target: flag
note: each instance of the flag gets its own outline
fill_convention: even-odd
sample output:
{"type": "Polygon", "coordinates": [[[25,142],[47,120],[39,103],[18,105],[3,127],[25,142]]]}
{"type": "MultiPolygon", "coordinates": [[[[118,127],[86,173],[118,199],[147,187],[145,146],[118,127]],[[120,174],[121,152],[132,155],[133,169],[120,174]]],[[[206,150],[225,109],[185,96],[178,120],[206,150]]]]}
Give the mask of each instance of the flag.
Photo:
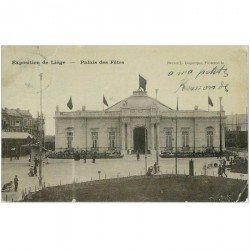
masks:
{"type": "Polygon", "coordinates": [[[67,104],[67,105],[70,110],[72,110],[73,106],[72,99],[71,96],[67,104]]]}
{"type": "Polygon", "coordinates": [[[177,99],[177,105],[176,110],[178,111],[179,110],[178,105],[178,96],[177,99]]]}
{"type": "Polygon", "coordinates": [[[213,103],[210,97],[208,95],[208,104],[212,107],[213,107],[213,103]]]}
{"type": "Polygon", "coordinates": [[[142,88],[144,91],[145,93],[146,89],[146,83],[147,83],[146,79],[144,79],[140,74],[139,77],[139,88],[142,88]]]}
{"type": "Polygon", "coordinates": [[[103,96],[103,104],[107,106],[109,106],[106,99],[104,95],[103,96]]]}

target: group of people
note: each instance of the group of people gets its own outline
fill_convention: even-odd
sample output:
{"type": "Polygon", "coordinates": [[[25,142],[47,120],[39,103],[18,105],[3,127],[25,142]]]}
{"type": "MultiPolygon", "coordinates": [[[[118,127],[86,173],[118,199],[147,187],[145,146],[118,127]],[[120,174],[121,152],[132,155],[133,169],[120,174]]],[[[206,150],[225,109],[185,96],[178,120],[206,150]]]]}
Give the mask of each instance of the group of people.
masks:
{"type": "Polygon", "coordinates": [[[19,160],[20,156],[20,149],[16,148],[14,148],[14,147],[10,149],[10,161],[12,161],[13,157],[17,160],[19,160]]]}
{"type": "Polygon", "coordinates": [[[156,174],[160,172],[160,167],[157,163],[156,161],[153,166],[149,167],[147,171],[146,176],[150,176],[153,174],[151,173],[156,174]]]}
{"type": "MultiPolygon", "coordinates": [[[[3,185],[2,190],[3,191],[12,191],[13,189],[13,181],[10,181],[10,182],[3,185]]],[[[14,182],[14,191],[17,192],[18,187],[18,183],[19,181],[17,175],[15,175],[14,182]]]]}
{"type": "Polygon", "coordinates": [[[222,165],[219,165],[218,170],[218,176],[223,177],[223,175],[224,173],[225,177],[227,177],[226,170],[226,164],[223,163],[222,165]]]}
{"type": "MultiPolygon", "coordinates": [[[[95,151],[92,155],[92,163],[95,163],[96,159],[96,153],[95,151]]],[[[87,153],[88,152],[84,151],[83,156],[84,163],[86,163],[87,157],[87,153]]]]}

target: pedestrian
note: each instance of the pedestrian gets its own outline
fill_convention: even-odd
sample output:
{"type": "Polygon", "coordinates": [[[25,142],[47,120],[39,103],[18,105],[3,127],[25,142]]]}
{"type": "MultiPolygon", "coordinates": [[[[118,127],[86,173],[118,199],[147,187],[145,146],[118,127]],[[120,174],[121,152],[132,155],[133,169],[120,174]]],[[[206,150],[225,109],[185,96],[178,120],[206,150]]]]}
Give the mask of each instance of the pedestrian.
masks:
{"type": "Polygon", "coordinates": [[[219,165],[218,172],[218,176],[222,177],[222,170],[221,165],[219,165]]]}
{"type": "Polygon", "coordinates": [[[16,152],[17,156],[17,160],[19,160],[20,154],[20,148],[18,148],[16,152]]]}
{"type": "Polygon", "coordinates": [[[157,171],[157,163],[155,161],[154,166],[154,172],[156,175],[157,171]]]}
{"type": "Polygon", "coordinates": [[[140,155],[138,150],[137,153],[137,162],[140,158],[140,155]]]}
{"type": "Polygon", "coordinates": [[[32,167],[30,167],[29,171],[28,176],[33,177],[34,176],[34,172],[32,167]]]}
{"type": "Polygon", "coordinates": [[[36,168],[38,165],[38,159],[36,154],[34,161],[35,165],[36,168]]]}
{"type": "Polygon", "coordinates": [[[19,182],[17,175],[16,175],[14,179],[15,192],[17,192],[18,186],[18,180],[19,182]]]}
{"type": "Polygon", "coordinates": [[[96,159],[95,151],[92,156],[92,163],[95,163],[95,159],[96,159]]]}
{"type": "Polygon", "coordinates": [[[14,154],[15,156],[15,148],[14,147],[10,149],[10,160],[11,162],[14,154]]]}
{"type": "Polygon", "coordinates": [[[226,169],[226,165],[224,163],[221,169],[221,176],[223,176],[223,173],[227,178],[226,169]]]}
{"type": "Polygon", "coordinates": [[[37,166],[35,164],[34,169],[34,175],[37,176],[37,166]]]}
{"type": "Polygon", "coordinates": [[[84,151],[83,156],[84,163],[86,163],[87,154],[86,151],[84,151]]]}

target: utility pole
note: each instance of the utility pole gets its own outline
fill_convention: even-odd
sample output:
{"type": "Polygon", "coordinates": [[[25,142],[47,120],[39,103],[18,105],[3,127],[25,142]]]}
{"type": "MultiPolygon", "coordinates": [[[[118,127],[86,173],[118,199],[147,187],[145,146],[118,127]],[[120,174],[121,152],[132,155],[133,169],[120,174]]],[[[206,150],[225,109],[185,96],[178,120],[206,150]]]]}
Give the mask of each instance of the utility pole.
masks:
{"type": "Polygon", "coordinates": [[[221,105],[222,97],[219,97],[220,103],[220,160],[222,156],[222,131],[221,116],[221,105]]]}
{"type": "Polygon", "coordinates": [[[42,144],[43,138],[42,140],[43,134],[42,136],[43,131],[42,130],[43,126],[43,122],[42,105],[42,73],[39,74],[40,78],[40,108],[39,125],[39,178],[38,176],[39,182],[39,186],[41,190],[42,188],[42,144]]]}
{"type": "Polygon", "coordinates": [[[146,121],[146,117],[145,119],[145,175],[147,172],[147,136],[146,121]]]}
{"type": "Polygon", "coordinates": [[[156,145],[156,163],[158,167],[159,165],[159,119],[158,121],[159,117],[159,110],[157,107],[157,111],[156,124],[156,141],[155,139],[156,145]]]}
{"type": "Polygon", "coordinates": [[[176,127],[175,142],[175,174],[177,174],[177,112],[176,114],[176,127]]]}
{"type": "Polygon", "coordinates": [[[175,142],[175,174],[179,173],[178,172],[177,165],[177,115],[179,110],[178,103],[178,97],[177,95],[177,100],[176,115],[176,127],[175,142]]]}

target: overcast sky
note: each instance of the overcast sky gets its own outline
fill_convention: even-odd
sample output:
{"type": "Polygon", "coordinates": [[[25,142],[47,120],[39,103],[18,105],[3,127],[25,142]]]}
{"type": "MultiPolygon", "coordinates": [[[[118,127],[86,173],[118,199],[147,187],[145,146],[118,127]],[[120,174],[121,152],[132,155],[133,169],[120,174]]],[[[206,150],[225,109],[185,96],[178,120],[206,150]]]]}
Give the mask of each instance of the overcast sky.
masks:
{"type": "Polygon", "coordinates": [[[179,108],[184,110],[191,109],[196,105],[201,109],[207,110],[208,93],[212,100],[214,105],[210,110],[219,110],[219,96],[223,96],[222,103],[227,114],[236,113],[246,113],[248,93],[248,77],[247,68],[248,52],[246,47],[165,47],[161,46],[149,47],[144,46],[138,47],[121,47],[117,46],[113,47],[59,46],[26,46],[7,47],[2,47],[2,107],[28,109],[36,117],[39,110],[39,74],[43,72],[43,111],[46,117],[46,134],[54,134],[54,116],[56,105],[59,105],[60,111],[69,111],[66,105],[71,95],[73,102],[73,110],[80,110],[83,104],[89,110],[102,110],[102,95],[104,94],[110,106],[131,95],[133,91],[138,89],[138,75],[142,74],[147,81],[147,91],[149,96],[155,97],[155,89],[159,89],[158,94],[158,100],[175,109],[177,94],[179,98],[179,108]],[[185,86],[197,87],[201,86],[199,90],[188,91],[180,89],[176,92],[182,82],[185,82],[185,86]],[[13,60],[20,62],[31,60],[40,62],[40,65],[36,64],[21,65],[13,64],[13,60]],[[65,61],[64,65],[51,64],[51,60],[65,61]],[[96,60],[97,64],[81,64],[81,60],[88,61],[96,60]],[[204,86],[215,86],[214,90],[203,90],[204,86]],[[110,64],[111,60],[121,61],[125,64],[110,64]],[[100,64],[100,60],[110,62],[107,64],[100,64]],[[49,64],[41,64],[44,59],[49,64]],[[228,87],[220,88],[221,84],[228,87]],[[185,65],[185,61],[192,64],[185,65]],[[178,71],[184,73],[178,75],[178,71]],[[210,64],[212,62],[220,64],[210,64]],[[210,72],[216,66],[215,70],[210,72]]]}

